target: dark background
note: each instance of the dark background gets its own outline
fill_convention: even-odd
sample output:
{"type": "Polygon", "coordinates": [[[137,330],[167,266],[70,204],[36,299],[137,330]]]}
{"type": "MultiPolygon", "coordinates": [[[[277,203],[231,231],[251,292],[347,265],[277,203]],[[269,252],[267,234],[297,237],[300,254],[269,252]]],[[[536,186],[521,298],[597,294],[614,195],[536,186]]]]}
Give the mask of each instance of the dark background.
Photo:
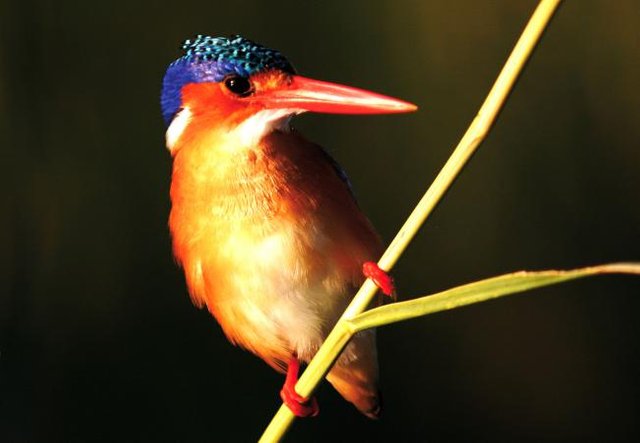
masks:
{"type": "MultiPolygon", "coordinates": [[[[179,55],[179,43],[198,33],[225,35],[239,33],[284,52],[302,74],[376,90],[418,103],[418,114],[365,117],[306,115],[296,119],[296,126],[310,138],[328,147],[350,174],[361,204],[387,241],[392,238],[474,116],[537,1],[292,1],[182,1],[176,2],[3,0],[0,4],[0,147],[2,171],[0,234],[0,442],[175,441],[251,441],[257,439],[278,406],[282,378],[254,356],[230,346],[211,317],[191,306],[180,270],[173,264],[167,227],[170,157],[166,150],[158,100],[161,79],[167,64],[179,55]]],[[[512,270],[573,267],[604,262],[640,259],[640,30],[640,8],[637,0],[564,2],[490,136],[394,270],[403,299],[512,270]]],[[[378,331],[385,412],[380,422],[367,421],[325,384],[319,390],[320,418],[296,422],[287,441],[627,441],[639,437],[640,385],[639,339],[640,282],[632,277],[611,276],[571,283],[386,327],[378,331]]]]}

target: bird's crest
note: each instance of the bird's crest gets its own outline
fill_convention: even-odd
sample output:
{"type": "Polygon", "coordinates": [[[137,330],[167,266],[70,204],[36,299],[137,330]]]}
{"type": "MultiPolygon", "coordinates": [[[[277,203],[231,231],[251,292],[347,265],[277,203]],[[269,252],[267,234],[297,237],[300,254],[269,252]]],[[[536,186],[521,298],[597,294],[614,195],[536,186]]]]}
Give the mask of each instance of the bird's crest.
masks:
{"type": "Polygon", "coordinates": [[[230,38],[205,36],[199,35],[193,40],[186,40],[182,45],[185,55],[173,63],[186,62],[191,63],[210,62],[214,65],[211,73],[213,81],[220,82],[227,74],[234,73],[240,76],[247,77],[256,73],[270,69],[277,69],[294,74],[294,69],[285,57],[278,51],[265,47],[238,35],[233,36],[230,38]]]}

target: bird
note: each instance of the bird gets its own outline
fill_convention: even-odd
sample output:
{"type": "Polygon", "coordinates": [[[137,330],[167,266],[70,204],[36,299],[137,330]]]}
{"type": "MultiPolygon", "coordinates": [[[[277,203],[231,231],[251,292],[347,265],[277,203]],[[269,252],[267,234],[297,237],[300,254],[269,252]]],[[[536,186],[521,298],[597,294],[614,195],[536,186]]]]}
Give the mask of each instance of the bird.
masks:
{"type": "MultiPolygon", "coordinates": [[[[173,159],[170,190],[169,226],[175,260],[183,269],[190,297],[197,307],[206,307],[218,322],[229,341],[253,353],[287,377],[279,396],[297,417],[317,415],[319,408],[315,398],[304,398],[295,391],[299,367],[311,360],[365,278],[371,278],[387,296],[395,292],[393,279],[375,263],[383,251],[381,239],[357,203],[347,175],[325,149],[303,137],[290,123],[293,116],[306,112],[349,114],[403,113],[418,109],[411,103],[353,87],[302,77],[281,53],[238,35],[219,37],[199,35],[184,42],[181,55],[169,65],[162,81],[161,108],[166,127],[166,145],[173,159]]],[[[369,418],[379,418],[381,407],[375,330],[357,333],[342,352],[326,378],[342,396],[369,418]]]]}

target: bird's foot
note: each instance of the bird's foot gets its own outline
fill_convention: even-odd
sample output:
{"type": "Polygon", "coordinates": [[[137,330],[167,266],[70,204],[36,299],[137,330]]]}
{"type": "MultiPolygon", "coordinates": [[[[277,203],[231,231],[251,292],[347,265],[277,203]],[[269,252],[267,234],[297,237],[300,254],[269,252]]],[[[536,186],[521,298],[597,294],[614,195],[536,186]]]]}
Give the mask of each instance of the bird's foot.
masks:
{"type": "Polygon", "coordinates": [[[290,410],[298,417],[313,417],[319,414],[319,409],[316,397],[306,398],[298,394],[295,390],[295,386],[298,380],[299,364],[300,366],[299,360],[293,356],[288,363],[286,380],[280,393],[281,398],[290,410]]]}
{"type": "Polygon", "coordinates": [[[395,300],[396,298],[396,291],[393,279],[388,273],[383,270],[374,262],[365,262],[363,265],[362,270],[365,277],[370,278],[383,293],[395,300]]]}

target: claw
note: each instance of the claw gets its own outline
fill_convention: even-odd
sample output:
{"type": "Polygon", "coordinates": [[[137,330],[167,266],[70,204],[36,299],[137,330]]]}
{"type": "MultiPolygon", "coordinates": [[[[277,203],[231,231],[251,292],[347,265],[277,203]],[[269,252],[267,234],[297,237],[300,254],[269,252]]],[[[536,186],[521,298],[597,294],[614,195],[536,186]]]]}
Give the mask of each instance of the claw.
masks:
{"type": "Polygon", "coordinates": [[[298,394],[295,390],[295,386],[298,380],[299,364],[298,358],[292,357],[289,362],[288,366],[286,379],[280,394],[282,400],[297,417],[313,417],[318,415],[319,409],[316,397],[306,398],[298,394]]]}
{"type": "Polygon", "coordinates": [[[388,273],[383,270],[374,262],[365,262],[363,265],[362,270],[365,277],[370,278],[380,289],[384,294],[396,300],[396,291],[393,279],[388,273]]]}

